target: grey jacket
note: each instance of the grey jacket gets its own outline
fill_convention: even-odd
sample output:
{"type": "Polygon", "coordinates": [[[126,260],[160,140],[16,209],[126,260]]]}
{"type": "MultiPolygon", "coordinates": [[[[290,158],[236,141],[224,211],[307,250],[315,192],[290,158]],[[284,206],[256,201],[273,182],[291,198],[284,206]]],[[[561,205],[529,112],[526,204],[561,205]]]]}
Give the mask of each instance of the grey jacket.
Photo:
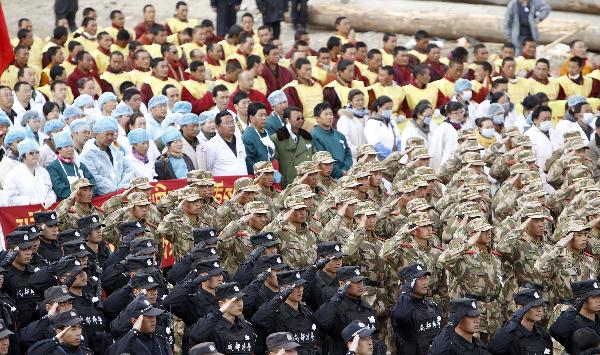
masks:
{"type": "MultiPolygon", "coordinates": [[[[520,27],[519,18],[519,8],[518,10],[519,0],[511,0],[507,6],[504,21],[504,28],[505,36],[510,39],[512,43],[519,47],[520,47],[519,34],[520,27]]],[[[530,11],[529,14],[529,23],[531,30],[533,39],[538,41],[540,36],[537,26],[536,19],[543,20],[547,18],[551,11],[551,7],[543,0],[529,0],[530,11]]]]}

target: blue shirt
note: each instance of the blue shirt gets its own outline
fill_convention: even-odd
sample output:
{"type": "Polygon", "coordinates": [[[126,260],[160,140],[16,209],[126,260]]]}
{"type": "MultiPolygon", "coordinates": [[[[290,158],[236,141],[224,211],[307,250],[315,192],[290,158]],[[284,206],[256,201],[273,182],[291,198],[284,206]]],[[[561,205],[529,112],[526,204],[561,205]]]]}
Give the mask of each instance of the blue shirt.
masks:
{"type": "Polygon", "coordinates": [[[311,132],[313,139],[313,144],[317,152],[318,151],[328,151],[336,161],[333,166],[332,177],[336,179],[343,176],[343,171],[348,171],[352,164],[352,154],[348,144],[344,135],[338,131],[332,128],[328,130],[326,130],[317,125],[313,129],[311,132]]]}

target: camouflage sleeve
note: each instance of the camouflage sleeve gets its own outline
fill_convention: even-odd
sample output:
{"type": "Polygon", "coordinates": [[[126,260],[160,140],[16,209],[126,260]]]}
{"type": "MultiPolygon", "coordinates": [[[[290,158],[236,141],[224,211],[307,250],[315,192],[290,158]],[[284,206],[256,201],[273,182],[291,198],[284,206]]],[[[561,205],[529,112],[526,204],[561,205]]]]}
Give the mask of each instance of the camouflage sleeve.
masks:
{"type": "Polygon", "coordinates": [[[233,208],[232,203],[230,200],[226,200],[222,205],[217,208],[216,215],[217,215],[216,222],[217,228],[223,228],[229,223],[229,219],[231,212],[233,208]]]}
{"type": "Polygon", "coordinates": [[[121,194],[118,194],[113,196],[103,203],[101,207],[104,211],[109,211],[121,208],[124,203],[125,199],[121,194]]]}
{"type": "Polygon", "coordinates": [[[560,149],[559,150],[555,150],[551,155],[546,161],[543,168],[545,173],[548,173],[549,171],[552,167],[562,155],[563,151],[560,149]]]}
{"type": "Polygon", "coordinates": [[[500,196],[496,196],[498,202],[496,208],[494,209],[494,213],[496,217],[500,222],[512,214],[511,212],[513,211],[516,205],[516,194],[501,194],[500,196]]]}
{"type": "Polygon", "coordinates": [[[440,265],[451,273],[459,275],[462,274],[463,268],[468,267],[462,262],[464,253],[471,247],[466,243],[461,243],[457,245],[449,245],[448,249],[447,249],[440,254],[438,261],[440,265]]]}
{"type": "Polygon", "coordinates": [[[158,210],[161,214],[162,216],[166,216],[173,207],[177,204],[178,200],[179,190],[175,190],[168,193],[160,199],[156,205],[156,206],[158,210]]]}
{"type": "Polygon", "coordinates": [[[176,218],[171,214],[169,214],[162,220],[157,229],[158,233],[171,243],[174,243],[176,238],[176,231],[182,226],[178,226],[176,222],[176,218]]]}
{"type": "Polygon", "coordinates": [[[391,238],[385,241],[382,248],[380,252],[380,257],[387,260],[390,258],[395,258],[397,252],[400,247],[401,242],[405,235],[406,229],[407,227],[404,226],[391,238]]]}
{"type": "Polygon", "coordinates": [[[243,224],[240,220],[236,220],[229,223],[228,223],[226,227],[222,230],[218,237],[220,242],[227,244],[231,242],[236,237],[236,233],[242,229],[244,225],[243,224]]]}
{"type": "Polygon", "coordinates": [[[349,259],[350,264],[356,264],[359,260],[359,256],[358,252],[360,248],[360,246],[364,240],[366,235],[365,227],[358,227],[356,231],[349,237],[343,239],[342,246],[342,250],[343,254],[348,256],[348,261],[349,259]]]}
{"type": "Polygon", "coordinates": [[[461,166],[460,155],[460,150],[451,155],[447,161],[441,166],[437,176],[443,183],[448,183],[451,179],[454,174],[459,171],[461,166]]]}
{"type": "Polygon", "coordinates": [[[68,215],[69,210],[72,208],[75,202],[74,198],[72,198],[68,197],[60,202],[56,208],[55,211],[60,222],[67,215],[68,215]]]}
{"type": "Polygon", "coordinates": [[[318,236],[318,242],[323,242],[333,240],[335,235],[338,231],[343,221],[342,216],[337,215],[329,221],[318,236]]]}
{"type": "Polygon", "coordinates": [[[501,238],[495,245],[497,251],[502,254],[502,258],[512,263],[520,259],[520,253],[517,242],[519,238],[517,234],[508,234],[505,238],[501,238]]]}
{"type": "Polygon", "coordinates": [[[482,159],[488,167],[491,167],[497,158],[502,155],[501,149],[502,150],[504,146],[502,143],[494,143],[485,151],[482,159]]]}
{"type": "Polygon", "coordinates": [[[554,186],[560,186],[564,180],[564,168],[563,164],[559,161],[555,162],[557,163],[552,164],[546,175],[546,182],[551,185],[554,186]]]}
{"type": "Polygon", "coordinates": [[[117,227],[122,220],[122,216],[125,212],[121,209],[119,209],[110,214],[105,218],[104,222],[105,226],[103,229],[103,239],[108,242],[115,246],[119,245],[121,240],[117,227]]]}
{"type": "Polygon", "coordinates": [[[283,226],[285,225],[285,220],[284,222],[282,218],[280,213],[277,217],[261,230],[261,233],[267,232],[271,232],[277,235],[283,230],[283,226]]]}
{"type": "Polygon", "coordinates": [[[503,182],[510,177],[510,173],[507,165],[504,156],[496,158],[490,169],[489,175],[495,179],[499,182],[503,182]]]}
{"type": "Polygon", "coordinates": [[[563,250],[563,248],[555,245],[554,247],[547,251],[542,254],[539,259],[537,259],[534,265],[535,269],[539,272],[540,276],[546,278],[551,278],[554,274],[559,266],[559,257],[563,250]]]}

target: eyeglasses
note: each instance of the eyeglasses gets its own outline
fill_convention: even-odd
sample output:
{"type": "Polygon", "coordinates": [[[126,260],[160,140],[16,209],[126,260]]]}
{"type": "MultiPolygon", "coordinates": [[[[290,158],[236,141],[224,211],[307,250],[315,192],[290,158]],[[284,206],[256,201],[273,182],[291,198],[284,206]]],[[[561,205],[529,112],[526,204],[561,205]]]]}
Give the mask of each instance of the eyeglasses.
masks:
{"type": "Polygon", "coordinates": [[[26,153],[29,155],[36,156],[34,155],[39,155],[39,151],[33,151],[26,153]]]}
{"type": "Polygon", "coordinates": [[[233,126],[235,124],[234,121],[222,121],[221,124],[223,126],[233,126]]]}
{"type": "Polygon", "coordinates": [[[305,117],[301,116],[300,116],[295,119],[298,121],[305,120],[305,117]]]}

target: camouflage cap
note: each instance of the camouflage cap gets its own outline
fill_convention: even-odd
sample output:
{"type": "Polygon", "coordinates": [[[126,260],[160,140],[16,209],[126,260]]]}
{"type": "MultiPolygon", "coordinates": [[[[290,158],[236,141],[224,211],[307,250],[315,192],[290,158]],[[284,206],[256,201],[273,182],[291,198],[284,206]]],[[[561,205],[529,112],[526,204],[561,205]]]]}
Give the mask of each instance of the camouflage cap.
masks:
{"type": "Polygon", "coordinates": [[[457,209],[455,215],[457,216],[464,215],[462,216],[473,217],[478,217],[482,216],[482,212],[480,206],[476,203],[478,202],[470,201],[465,201],[467,202],[462,202],[458,204],[457,209]]]}
{"type": "Polygon", "coordinates": [[[588,223],[582,220],[576,219],[571,220],[567,221],[566,226],[564,226],[564,232],[567,233],[583,231],[591,229],[591,228],[588,223]]]}
{"type": "Polygon", "coordinates": [[[520,146],[527,147],[532,147],[532,144],[530,139],[529,136],[523,135],[524,134],[520,134],[513,137],[512,136],[512,141],[513,147],[522,147],[520,146]]]}
{"type": "Polygon", "coordinates": [[[565,167],[568,168],[578,167],[583,165],[583,160],[581,157],[577,156],[572,156],[568,157],[565,157],[564,160],[565,167]]]}
{"type": "Polygon", "coordinates": [[[201,197],[196,191],[192,190],[187,190],[181,197],[181,199],[185,201],[192,202],[196,201],[201,199],[201,197]]]}
{"type": "Polygon", "coordinates": [[[421,159],[430,159],[431,157],[426,147],[420,147],[416,148],[409,153],[410,159],[412,161],[418,160],[421,159]]]}
{"type": "Polygon", "coordinates": [[[579,141],[581,140],[581,135],[579,131],[577,130],[575,131],[569,131],[564,133],[563,136],[565,143],[568,142],[569,142],[574,140],[579,141]]]}
{"type": "Polygon", "coordinates": [[[359,200],[355,192],[346,190],[347,191],[343,191],[335,197],[335,202],[338,206],[345,203],[350,204],[354,204],[359,202],[359,200]]]}
{"type": "Polygon", "coordinates": [[[569,182],[569,184],[571,184],[580,180],[593,177],[592,176],[592,174],[587,167],[586,167],[582,165],[580,166],[576,166],[569,168],[565,178],[565,182],[569,182]]]}
{"type": "Polygon", "coordinates": [[[458,131],[458,141],[461,142],[465,140],[472,139],[477,139],[476,133],[474,129],[470,128],[466,128],[468,129],[463,129],[458,131]]]}
{"type": "Polygon", "coordinates": [[[574,140],[569,142],[570,144],[568,151],[575,151],[585,149],[589,149],[589,146],[583,141],[578,141],[574,140]]]}
{"type": "Polygon", "coordinates": [[[546,193],[541,182],[542,181],[533,181],[523,186],[522,191],[523,195],[530,195],[536,197],[542,197],[546,195],[546,193]]]}
{"type": "Polygon", "coordinates": [[[585,177],[577,181],[578,185],[578,190],[581,191],[600,191],[600,189],[594,180],[590,178],[585,177]]]}
{"type": "Polygon", "coordinates": [[[423,212],[427,211],[432,208],[425,198],[415,198],[413,199],[407,203],[406,208],[407,209],[409,213],[419,212],[423,212]]]}
{"type": "Polygon", "coordinates": [[[234,193],[241,192],[254,192],[256,193],[260,191],[260,189],[255,183],[253,179],[248,177],[242,177],[237,179],[234,183],[234,193]]]}
{"type": "Polygon", "coordinates": [[[412,182],[407,179],[408,180],[403,180],[396,183],[394,187],[394,190],[400,193],[406,194],[409,193],[416,191],[418,187],[413,184],[412,182]]]}
{"type": "Polygon", "coordinates": [[[522,210],[522,216],[528,218],[545,218],[546,216],[546,211],[542,204],[538,203],[527,203],[523,205],[522,210]]]}
{"type": "Polygon", "coordinates": [[[513,137],[519,134],[520,134],[520,132],[516,126],[509,127],[505,126],[504,127],[502,131],[502,135],[505,137],[513,137]]]}
{"type": "Polygon", "coordinates": [[[312,161],[318,164],[319,163],[330,164],[335,162],[335,159],[333,159],[331,154],[327,151],[317,151],[313,156],[313,157],[312,161]]]}
{"type": "Polygon", "coordinates": [[[481,158],[481,156],[479,152],[466,152],[462,154],[462,159],[465,163],[466,164],[473,165],[484,166],[485,164],[481,158]]]}
{"type": "Polygon", "coordinates": [[[588,202],[588,206],[590,206],[592,208],[600,208],[600,197],[596,197],[598,198],[594,198],[588,202]]]}
{"type": "Polygon", "coordinates": [[[472,201],[481,199],[481,195],[477,189],[473,187],[470,187],[466,186],[458,190],[458,196],[461,201],[472,201]]]}
{"type": "Polygon", "coordinates": [[[527,185],[533,183],[542,183],[542,181],[538,170],[532,170],[528,169],[528,170],[522,173],[521,174],[521,180],[524,185],[527,185]]]}
{"type": "Polygon", "coordinates": [[[493,227],[483,218],[475,218],[467,224],[467,230],[471,232],[482,232],[487,231],[493,229],[493,227]]]}
{"type": "Polygon", "coordinates": [[[425,141],[423,138],[419,137],[412,137],[407,139],[407,145],[406,149],[410,148],[421,147],[425,147],[425,141]]]}
{"type": "Polygon", "coordinates": [[[289,191],[289,195],[292,195],[299,196],[306,199],[306,198],[310,198],[316,196],[316,195],[312,190],[309,185],[303,184],[299,184],[292,186],[289,191]]]}
{"type": "Polygon", "coordinates": [[[367,144],[363,144],[358,147],[357,154],[358,156],[369,155],[377,155],[377,151],[375,149],[373,145],[367,144]]]}
{"type": "Polygon", "coordinates": [[[359,215],[359,216],[363,215],[367,215],[367,216],[371,215],[375,215],[379,214],[375,206],[370,202],[360,202],[357,207],[356,210],[355,215],[359,215]]]}
{"type": "Polygon", "coordinates": [[[244,212],[246,215],[251,214],[267,214],[269,211],[269,206],[263,201],[253,201],[246,203],[244,207],[244,212]]]}
{"type": "Polygon", "coordinates": [[[370,172],[367,168],[365,164],[360,163],[356,163],[348,170],[348,175],[352,175],[355,179],[366,178],[372,175],[370,172]]]}
{"type": "Polygon", "coordinates": [[[409,214],[408,219],[409,224],[413,224],[420,227],[424,226],[428,226],[433,224],[430,218],[428,213],[424,212],[416,212],[409,214]]]}
{"type": "Polygon", "coordinates": [[[130,184],[131,188],[134,188],[144,190],[151,189],[152,187],[147,177],[135,177],[130,180],[130,184]]]}
{"type": "Polygon", "coordinates": [[[406,179],[412,183],[412,184],[418,188],[419,187],[428,187],[429,185],[425,179],[422,176],[414,174],[406,179]]]}
{"type": "Polygon", "coordinates": [[[188,171],[187,178],[188,182],[192,184],[203,186],[210,186],[215,185],[212,174],[211,172],[202,170],[193,170],[189,172],[188,171]]]}
{"type": "Polygon", "coordinates": [[[82,178],[75,181],[70,185],[71,191],[75,191],[83,187],[88,187],[95,186],[86,178],[82,178]]]}
{"type": "Polygon", "coordinates": [[[520,163],[532,163],[536,162],[536,160],[531,150],[529,149],[523,149],[515,154],[515,160],[520,163]]]}
{"type": "Polygon", "coordinates": [[[518,174],[522,174],[528,171],[530,171],[529,170],[528,166],[524,163],[516,163],[509,167],[509,171],[511,176],[515,176],[518,174]]]}
{"type": "Polygon", "coordinates": [[[318,173],[320,170],[315,162],[311,161],[306,161],[302,162],[296,166],[297,175],[300,176],[304,176],[302,175],[309,174],[318,173]]]}
{"type": "Polygon", "coordinates": [[[285,198],[284,204],[284,208],[288,210],[293,209],[298,209],[307,208],[303,198],[299,196],[289,196],[285,198]]]}
{"type": "Polygon", "coordinates": [[[475,174],[466,174],[463,179],[465,187],[472,187],[480,191],[489,189],[487,183],[485,179],[482,175],[474,173],[475,174]]]}
{"type": "Polygon", "coordinates": [[[465,139],[460,145],[460,150],[463,152],[479,152],[484,149],[479,145],[479,144],[476,139],[465,139]]]}
{"type": "Polygon", "coordinates": [[[343,189],[351,189],[362,185],[362,183],[360,183],[356,180],[354,176],[346,175],[345,175],[338,180],[338,185],[343,189]]]}
{"type": "Polygon", "coordinates": [[[253,167],[254,172],[256,175],[264,173],[273,173],[277,170],[273,167],[273,165],[271,161],[261,161],[254,164],[253,167]]]}
{"type": "Polygon", "coordinates": [[[142,206],[149,205],[152,203],[149,199],[147,194],[143,192],[132,192],[128,197],[128,201],[130,206],[142,206]]]}
{"type": "Polygon", "coordinates": [[[371,173],[381,171],[385,171],[386,169],[380,161],[376,160],[372,160],[364,164],[367,170],[371,173]]]}
{"type": "Polygon", "coordinates": [[[421,166],[414,169],[414,175],[416,175],[421,176],[424,180],[429,181],[437,180],[437,177],[433,168],[426,166],[421,166]]]}

